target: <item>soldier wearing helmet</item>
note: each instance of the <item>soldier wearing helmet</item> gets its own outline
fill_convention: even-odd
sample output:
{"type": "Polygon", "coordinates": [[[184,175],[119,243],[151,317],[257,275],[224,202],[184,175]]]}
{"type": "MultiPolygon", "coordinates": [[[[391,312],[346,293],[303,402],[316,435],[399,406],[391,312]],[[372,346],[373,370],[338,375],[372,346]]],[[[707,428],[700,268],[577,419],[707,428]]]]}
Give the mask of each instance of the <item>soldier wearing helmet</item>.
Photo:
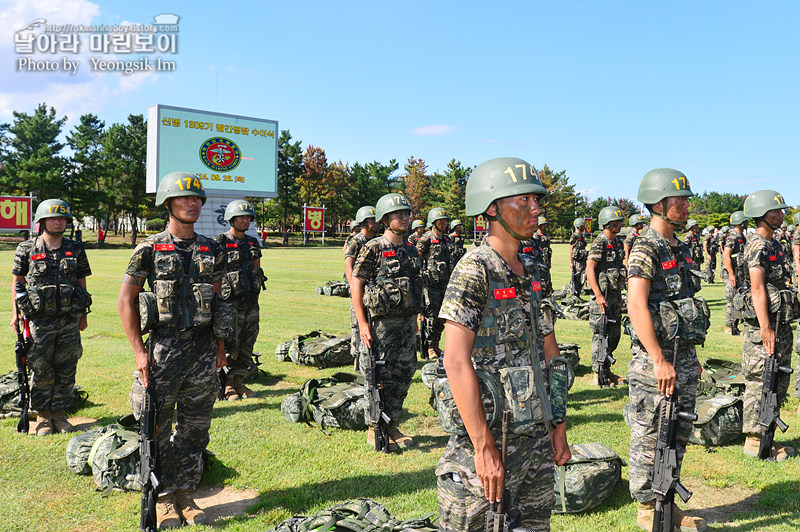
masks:
{"type": "Polygon", "coordinates": [[[719,246],[718,239],[713,226],[709,226],[707,229],[707,234],[704,236],[702,244],[703,249],[706,259],[707,259],[706,278],[710,284],[714,284],[717,264],[717,255],[719,252],[719,246]]]}
{"type": "MultiPolygon", "coordinates": [[[[787,284],[784,263],[787,259],[774,233],[784,220],[784,211],[788,206],[781,194],[773,190],[759,190],[749,195],[744,204],[743,214],[754,221],[756,232],[745,245],[741,260],[746,278],[742,287],[745,291],[740,315],[744,322],[744,334],[742,371],[745,383],[743,403],[743,432],[746,436],[743,452],[749,456],[759,456],[762,429],[759,423],[759,406],[764,377],[764,365],[767,357],[778,358],[780,366],[790,366],[793,335],[791,321],[795,301],[792,287],[787,284]]],[[[795,455],[794,448],[773,442],[770,457],[778,462],[795,455]]],[[[790,378],[788,373],[778,372],[777,397],[778,405],[783,403],[788,390],[790,378]]]]}
{"type": "Polygon", "coordinates": [[[453,219],[450,223],[449,227],[451,232],[449,236],[452,246],[452,266],[454,267],[460,259],[466,252],[465,243],[465,231],[463,223],[460,219],[453,219]]]}
{"type": "Polygon", "coordinates": [[[625,258],[623,263],[627,268],[630,251],[636,238],[639,236],[647,220],[640,214],[633,214],[629,220],[629,225],[631,229],[625,239],[623,246],[625,258]]]}
{"type": "MultiPolygon", "coordinates": [[[[552,296],[553,290],[550,268],[546,264],[546,253],[542,246],[542,241],[538,237],[538,225],[532,238],[520,241],[519,245],[518,252],[524,254],[529,255],[537,266],[542,290],[542,297],[546,299],[552,296]]],[[[540,215],[540,220],[545,218],[540,215]]]]}
{"type": "Polygon", "coordinates": [[[204,524],[209,520],[193,499],[202,475],[202,454],[208,443],[212,411],[218,388],[217,369],[226,365],[225,342],[231,334],[235,318],[235,305],[220,296],[225,268],[225,251],[215,240],[195,233],[194,226],[206,201],[206,194],[199,177],[187,172],[173,172],[163,177],[158,186],[155,205],[168,211],[169,221],[165,231],[148,237],[135,248],[123,279],[117,306],[125,333],[134,351],[138,373],[131,390],[131,404],[137,418],[142,412],[145,388],[152,378],[161,406],[158,412],[158,446],[161,471],[157,515],[158,529],[179,527],[183,519],[189,524],[204,524]],[[143,332],[149,331],[150,356],[142,338],[143,332]],[[146,280],[150,291],[142,291],[146,280]],[[176,409],[178,422],[172,427],[176,409]]]}
{"type": "Polygon", "coordinates": [[[610,205],[603,208],[598,214],[598,222],[601,232],[592,243],[587,259],[586,272],[587,281],[593,293],[589,306],[590,326],[593,333],[592,346],[592,367],[595,374],[594,385],[617,387],[622,379],[610,370],[613,359],[612,355],[620,340],[620,327],[622,315],[622,292],[626,284],[626,270],[624,264],[624,252],[622,240],[618,236],[625,218],[622,211],[617,205],[610,205]],[[607,346],[608,355],[603,362],[602,381],[600,368],[601,346],[604,342],[607,346]],[[607,319],[607,325],[604,332],[601,327],[601,318],[603,314],[607,319]]]}
{"type": "MultiPolygon", "coordinates": [[[[655,495],[652,489],[652,476],[661,415],[657,415],[668,396],[676,400],[679,411],[694,412],[699,370],[695,346],[704,340],[708,324],[707,305],[703,299],[694,295],[700,287],[699,279],[691,273],[694,268],[688,247],[676,237],[676,229],[685,225],[688,218],[689,197],[693,195],[687,177],[681,172],[668,168],[659,168],[646,173],[640,183],[638,198],[651,212],[650,224],[635,241],[630,254],[628,276],[628,312],[631,326],[632,358],[627,375],[629,386],[629,411],[631,422],[629,470],[631,495],[638,501],[637,524],[644,529],[653,530],[655,511],[655,495]],[[698,309],[689,316],[683,309],[691,307],[698,309]],[[677,330],[673,336],[668,330],[677,330]]],[[[677,466],[679,472],[692,426],[692,422],[680,419],[676,434],[677,466]]],[[[702,532],[707,526],[704,520],[684,513],[675,506],[675,528],[702,532]]]]}
{"type": "Polygon", "coordinates": [[[32,344],[28,353],[28,367],[33,376],[30,382],[30,408],[38,413],[36,435],[41,436],[72,431],[74,427],[68,422],[65,411],[72,405],[77,364],[82,352],[80,332],[86,329],[91,298],[86,289],[86,278],[92,273],[83,245],[63,236],[66,226],[73,219],[69,204],[59,199],[49,199],[40,203],[35,212],[34,222],[39,224],[41,234],[19,244],[15,252],[13,269],[12,298],[15,303],[11,323],[16,331],[22,317],[26,319],[30,329],[32,344]]]}
{"type": "Polygon", "coordinates": [[[578,217],[573,221],[574,230],[569,243],[569,249],[571,277],[571,289],[573,294],[579,296],[584,292],[586,262],[588,253],[586,249],[587,245],[585,236],[586,222],[583,217],[578,217]]]}
{"type": "Polygon", "coordinates": [[[542,256],[544,260],[544,263],[548,270],[551,268],[553,250],[552,252],[551,239],[547,232],[547,227],[549,226],[549,222],[545,216],[540,216],[537,230],[534,234],[534,238],[539,241],[542,252],[542,256]]]}
{"type": "Polygon", "coordinates": [[[349,224],[350,230],[351,231],[346,238],[343,247],[343,253],[347,253],[346,252],[350,242],[360,231],[360,225],[355,220],[351,220],[349,224]]]}
{"type": "MultiPolygon", "coordinates": [[[[415,324],[422,305],[422,287],[417,250],[405,237],[410,224],[411,206],[402,194],[392,193],[380,197],[375,206],[375,220],[386,225],[385,233],[365,243],[354,263],[351,280],[351,299],[357,320],[361,343],[358,364],[359,370],[370,380],[373,365],[370,356],[369,347],[384,365],[380,371],[383,383],[386,411],[390,419],[388,425],[389,451],[414,445],[413,437],[402,433],[398,428],[404,402],[417,366],[415,324]]],[[[366,442],[375,447],[375,430],[371,425],[366,442]]]]}
{"type": "Polygon", "coordinates": [[[245,200],[234,200],[227,205],[224,214],[224,219],[230,226],[229,230],[217,236],[216,241],[224,251],[226,260],[225,271],[221,286],[221,295],[226,300],[236,305],[234,332],[225,343],[228,370],[223,396],[229,401],[253,397],[256,393],[243,383],[253,363],[253,349],[259,333],[259,295],[266,279],[260,264],[262,254],[257,238],[245,234],[255,219],[255,211],[251,203],[245,200]]]}
{"type": "MultiPolygon", "coordinates": [[[[361,250],[367,242],[373,238],[378,230],[378,223],[375,216],[376,212],[374,206],[370,205],[366,205],[359,208],[353,221],[357,223],[360,228],[360,230],[349,242],[345,251],[345,277],[348,283],[348,286],[352,286],[352,273],[355,262],[361,250]]],[[[361,344],[358,322],[352,302],[350,308],[351,342],[351,347],[350,351],[356,362],[356,369],[359,370],[359,355],[361,344]]]]}
{"type": "Polygon", "coordinates": [[[437,358],[441,353],[439,343],[444,326],[444,322],[438,318],[439,311],[454,263],[452,258],[453,246],[447,233],[449,218],[447,211],[442,207],[433,207],[428,214],[428,223],[432,228],[420,237],[415,244],[421,261],[422,271],[424,303],[423,310],[423,323],[426,328],[427,352],[421,353],[422,358],[437,358]]]}
{"type": "Polygon", "coordinates": [[[522,514],[521,527],[548,531],[553,503],[554,465],[563,465],[571,457],[566,438],[564,388],[558,383],[549,390],[544,385],[542,368],[548,365],[551,377],[564,375],[564,359],[559,356],[552,314],[541,308],[541,285],[536,266],[527,254],[518,254],[519,242],[532,238],[540,213],[539,198],[547,193],[533,167],[522,159],[505,157],[487,161],[477,166],[468,180],[466,190],[466,215],[471,216],[485,214],[488,219],[488,236],[481,245],[467,252],[457,265],[450,280],[440,314],[446,321],[444,360],[448,386],[465,429],[452,434],[436,470],[440,528],[444,531],[484,530],[489,505],[501,499],[503,480],[508,493],[513,494],[507,504],[517,508],[522,514]],[[503,407],[495,403],[496,394],[487,394],[486,390],[500,390],[499,395],[515,397],[510,429],[513,445],[509,445],[507,463],[522,465],[504,470],[499,451],[502,437],[500,424],[489,410],[496,412],[503,407]],[[534,386],[521,402],[515,392],[515,383],[529,382],[534,386]],[[485,411],[484,404],[494,407],[485,411]]]}
{"type": "Polygon", "coordinates": [[[727,234],[722,252],[725,282],[726,310],[725,323],[726,327],[724,334],[736,336],[740,335],[739,325],[740,320],[733,315],[733,298],[739,287],[744,284],[745,274],[740,260],[747,240],[745,234],[749,221],[742,211],[736,211],[730,215],[730,222],[734,229],[727,234]]]}
{"type": "Polygon", "coordinates": [[[411,233],[407,240],[415,247],[418,240],[425,232],[425,223],[420,219],[416,219],[411,224],[411,233]]]}
{"type": "Polygon", "coordinates": [[[692,261],[699,269],[704,260],[703,255],[703,246],[701,241],[701,237],[699,233],[699,223],[694,219],[689,219],[686,225],[688,231],[684,238],[684,241],[689,248],[692,261]]]}

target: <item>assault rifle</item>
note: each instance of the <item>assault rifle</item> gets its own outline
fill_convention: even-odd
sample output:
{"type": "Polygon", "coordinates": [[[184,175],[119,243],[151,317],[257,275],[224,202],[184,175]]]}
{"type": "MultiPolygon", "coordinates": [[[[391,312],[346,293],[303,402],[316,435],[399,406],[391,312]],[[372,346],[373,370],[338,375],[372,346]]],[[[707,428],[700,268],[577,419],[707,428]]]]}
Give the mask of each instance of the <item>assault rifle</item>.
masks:
{"type": "Polygon", "coordinates": [[[142,487],[142,493],[140,519],[140,530],[147,532],[153,532],[157,531],[156,506],[160,484],[160,464],[158,454],[158,418],[160,407],[158,402],[152,368],[154,366],[152,338],[148,338],[148,381],[145,390],[145,399],[140,421],[141,426],[140,439],[140,472],[138,481],[142,487]]]}
{"type": "Polygon", "coordinates": [[[783,433],[790,427],[780,419],[780,408],[778,402],[778,390],[779,373],[791,374],[793,371],[790,367],[782,366],[777,358],[773,356],[768,356],[765,361],[764,378],[762,389],[758,422],[762,430],[758,456],[762,460],[773,461],[772,450],[776,425],[783,433]]]}
{"type": "Polygon", "coordinates": [[[607,374],[606,364],[607,360],[611,366],[617,362],[610,352],[608,341],[608,323],[615,323],[615,320],[610,320],[606,313],[602,313],[600,321],[599,340],[598,365],[598,384],[601,388],[610,386],[610,381],[607,374]]]}
{"type": "MultiPolygon", "coordinates": [[[[515,508],[508,508],[510,495],[505,488],[505,470],[503,485],[501,486],[502,496],[499,503],[492,503],[491,508],[487,512],[485,532],[535,532],[535,530],[519,526],[522,518],[521,512],[515,508]]],[[[511,411],[506,409],[502,415],[502,432],[501,457],[504,470],[507,458],[508,435],[511,411]]]]}
{"type": "Polygon", "coordinates": [[[29,418],[30,390],[27,372],[27,355],[32,343],[30,336],[29,325],[28,321],[21,316],[18,303],[15,300],[15,309],[18,319],[23,319],[24,325],[21,331],[18,321],[15,327],[17,338],[15,349],[15,353],[19,391],[19,399],[18,404],[21,410],[21,416],[17,426],[17,432],[27,434],[29,430],[29,418]]]}
{"type": "MultiPolygon", "coordinates": [[[[679,420],[694,422],[698,416],[693,412],[687,412],[681,411],[676,399],[676,390],[672,395],[662,402],[659,408],[659,430],[652,476],[652,490],[655,495],[655,511],[652,532],[672,532],[674,525],[673,521],[674,499],[675,492],[687,503],[693,494],[681,484],[678,471],[676,438],[679,420]]],[[[675,357],[677,355],[677,339],[676,341],[675,357]]]]}
{"type": "Polygon", "coordinates": [[[227,377],[230,369],[226,366],[221,367],[217,370],[219,382],[218,399],[221,400],[225,399],[225,391],[227,383],[227,377]]]}
{"type": "MultiPolygon", "coordinates": [[[[388,429],[391,419],[386,412],[385,393],[381,370],[385,365],[385,361],[378,358],[374,345],[374,337],[368,349],[369,364],[367,368],[367,388],[369,405],[370,423],[374,429],[375,435],[375,451],[389,453],[389,447],[390,443],[388,429]]],[[[367,309],[368,325],[370,332],[375,331],[369,309],[367,309]]]]}
{"type": "Polygon", "coordinates": [[[420,359],[429,359],[428,350],[427,325],[427,322],[424,315],[420,315],[419,335],[420,343],[420,359]]]}

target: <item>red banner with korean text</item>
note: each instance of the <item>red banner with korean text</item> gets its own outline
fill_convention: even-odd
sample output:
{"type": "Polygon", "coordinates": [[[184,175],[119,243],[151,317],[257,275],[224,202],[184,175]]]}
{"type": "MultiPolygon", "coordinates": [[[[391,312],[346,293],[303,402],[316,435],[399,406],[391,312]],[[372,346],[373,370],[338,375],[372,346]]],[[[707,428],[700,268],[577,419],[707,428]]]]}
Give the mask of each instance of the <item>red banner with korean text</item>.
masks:
{"type": "Polygon", "coordinates": [[[480,215],[475,218],[474,223],[476,232],[486,232],[488,229],[488,224],[486,219],[484,215],[480,215]]]}
{"type": "Polygon", "coordinates": [[[590,234],[593,232],[593,219],[590,217],[585,217],[584,220],[585,220],[586,226],[584,232],[590,234]]]}
{"type": "Polygon", "coordinates": [[[9,196],[0,196],[0,229],[11,230],[27,230],[31,229],[32,209],[31,197],[9,196]]]}
{"type": "Polygon", "coordinates": [[[304,216],[304,231],[321,232],[324,230],[325,217],[324,216],[325,211],[324,207],[310,207],[306,206],[304,216]]]}

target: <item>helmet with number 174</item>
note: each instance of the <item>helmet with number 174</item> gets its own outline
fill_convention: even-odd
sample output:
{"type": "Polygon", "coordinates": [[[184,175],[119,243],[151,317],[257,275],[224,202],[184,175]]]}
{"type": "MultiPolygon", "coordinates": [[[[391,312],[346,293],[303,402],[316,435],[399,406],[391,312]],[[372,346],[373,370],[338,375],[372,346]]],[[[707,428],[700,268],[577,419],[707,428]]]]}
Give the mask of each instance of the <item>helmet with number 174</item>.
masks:
{"type": "Polygon", "coordinates": [[[161,206],[169,199],[177,197],[191,196],[200,197],[203,205],[205,204],[207,198],[206,193],[200,179],[197,175],[187,172],[178,171],[166,175],[159,184],[156,196],[155,206],[161,206]]]}

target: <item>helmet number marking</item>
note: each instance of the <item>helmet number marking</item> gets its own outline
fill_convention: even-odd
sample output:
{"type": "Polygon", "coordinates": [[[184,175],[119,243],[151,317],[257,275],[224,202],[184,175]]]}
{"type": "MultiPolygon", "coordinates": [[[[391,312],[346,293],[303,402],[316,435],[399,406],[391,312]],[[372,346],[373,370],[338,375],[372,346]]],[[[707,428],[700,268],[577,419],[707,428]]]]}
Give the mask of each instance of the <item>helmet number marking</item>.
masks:
{"type": "Polygon", "coordinates": [[[69,211],[64,205],[56,204],[48,207],[48,213],[51,214],[56,213],[69,214],[69,211]]]}
{"type": "Polygon", "coordinates": [[[676,190],[685,190],[688,184],[688,180],[684,177],[682,176],[671,181],[676,185],[676,190]]]}
{"type": "MultiPolygon", "coordinates": [[[[510,175],[512,182],[516,183],[518,180],[517,175],[510,165],[504,172],[510,175]]],[[[527,180],[527,176],[526,165],[520,164],[514,164],[514,168],[522,168],[522,180],[525,181],[527,180]]]]}
{"type": "Polygon", "coordinates": [[[179,179],[175,181],[176,185],[178,186],[180,190],[191,190],[192,188],[201,189],[202,191],[202,186],[197,178],[185,177],[186,178],[179,179]],[[185,187],[183,186],[185,181],[185,187]]]}
{"type": "Polygon", "coordinates": [[[781,204],[785,203],[785,202],[781,194],[777,194],[774,198],[774,201],[781,204]]]}

